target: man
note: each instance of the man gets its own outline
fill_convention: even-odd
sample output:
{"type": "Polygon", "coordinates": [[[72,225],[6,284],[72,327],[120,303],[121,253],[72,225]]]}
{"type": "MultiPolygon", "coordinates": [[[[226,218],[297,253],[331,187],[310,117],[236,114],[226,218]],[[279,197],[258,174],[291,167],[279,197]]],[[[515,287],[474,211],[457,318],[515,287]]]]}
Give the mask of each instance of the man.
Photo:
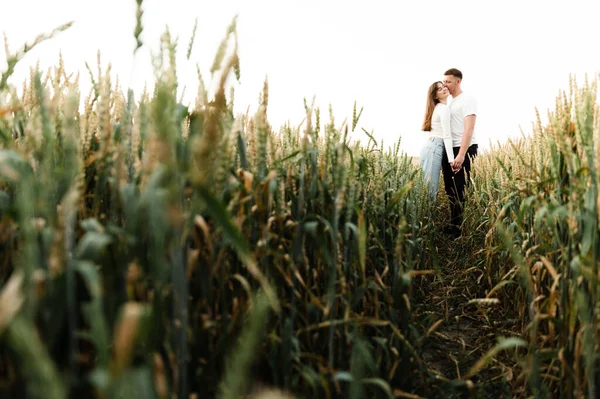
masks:
{"type": "Polygon", "coordinates": [[[450,223],[443,231],[455,238],[461,235],[460,227],[463,220],[462,216],[465,200],[464,195],[465,189],[468,185],[470,180],[471,161],[477,154],[478,147],[475,135],[475,126],[477,111],[477,104],[475,98],[464,93],[461,88],[462,74],[460,70],[453,68],[444,72],[444,84],[452,96],[452,101],[450,105],[451,117],[451,130],[455,161],[449,164],[447,155],[444,150],[442,166],[445,189],[449,199],[451,208],[451,216],[450,223]]]}

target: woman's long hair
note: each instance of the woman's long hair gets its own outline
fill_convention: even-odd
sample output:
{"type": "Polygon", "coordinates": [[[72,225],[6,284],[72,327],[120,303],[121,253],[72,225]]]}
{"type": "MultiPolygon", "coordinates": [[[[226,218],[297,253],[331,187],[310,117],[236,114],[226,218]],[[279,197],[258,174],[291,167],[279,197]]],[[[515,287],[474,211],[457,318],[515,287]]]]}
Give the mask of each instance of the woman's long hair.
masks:
{"type": "Polygon", "coordinates": [[[438,84],[443,84],[442,82],[436,81],[429,87],[427,97],[426,108],[425,115],[422,127],[422,131],[431,131],[431,125],[432,117],[435,107],[440,101],[436,98],[437,96],[438,84]]]}

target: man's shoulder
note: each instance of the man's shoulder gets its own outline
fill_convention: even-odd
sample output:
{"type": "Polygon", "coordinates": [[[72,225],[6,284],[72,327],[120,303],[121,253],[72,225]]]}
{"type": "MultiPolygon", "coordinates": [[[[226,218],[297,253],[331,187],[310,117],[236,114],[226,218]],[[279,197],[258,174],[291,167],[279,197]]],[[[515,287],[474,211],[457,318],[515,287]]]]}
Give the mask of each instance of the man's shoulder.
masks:
{"type": "Polygon", "coordinates": [[[475,97],[469,94],[465,93],[461,93],[461,95],[453,99],[451,104],[451,108],[454,109],[464,106],[466,104],[477,104],[475,97]]]}
{"type": "Polygon", "coordinates": [[[466,102],[476,102],[476,100],[475,96],[469,94],[465,94],[464,97],[463,101],[466,102]]]}
{"type": "Polygon", "coordinates": [[[468,93],[464,92],[463,91],[460,95],[454,98],[453,97],[453,101],[458,100],[463,101],[469,99],[473,99],[474,101],[475,97],[474,96],[468,93]]]}

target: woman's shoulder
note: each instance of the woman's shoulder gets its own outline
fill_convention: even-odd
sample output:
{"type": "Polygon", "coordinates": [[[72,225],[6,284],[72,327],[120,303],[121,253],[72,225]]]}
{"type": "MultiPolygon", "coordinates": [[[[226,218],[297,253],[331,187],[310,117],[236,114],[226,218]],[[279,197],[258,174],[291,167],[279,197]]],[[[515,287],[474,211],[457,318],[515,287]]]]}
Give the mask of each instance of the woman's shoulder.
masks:
{"type": "Polygon", "coordinates": [[[447,104],[439,103],[438,103],[435,108],[436,111],[441,112],[450,112],[450,109],[448,105],[447,104]]]}

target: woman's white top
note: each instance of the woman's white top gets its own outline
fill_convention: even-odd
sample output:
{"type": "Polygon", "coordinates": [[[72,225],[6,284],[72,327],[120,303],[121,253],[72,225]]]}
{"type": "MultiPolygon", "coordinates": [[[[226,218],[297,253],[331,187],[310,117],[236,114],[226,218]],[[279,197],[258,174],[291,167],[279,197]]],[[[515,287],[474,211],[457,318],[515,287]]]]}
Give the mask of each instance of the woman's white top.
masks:
{"type": "Polygon", "coordinates": [[[431,127],[431,131],[429,132],[429,136],[443,139],[449,162],[453,162],[454,158],[452,141],[451,124],[451,114],[450,109],[446,104],[438,103],[435,108],[432,116],[431,127]]]}

